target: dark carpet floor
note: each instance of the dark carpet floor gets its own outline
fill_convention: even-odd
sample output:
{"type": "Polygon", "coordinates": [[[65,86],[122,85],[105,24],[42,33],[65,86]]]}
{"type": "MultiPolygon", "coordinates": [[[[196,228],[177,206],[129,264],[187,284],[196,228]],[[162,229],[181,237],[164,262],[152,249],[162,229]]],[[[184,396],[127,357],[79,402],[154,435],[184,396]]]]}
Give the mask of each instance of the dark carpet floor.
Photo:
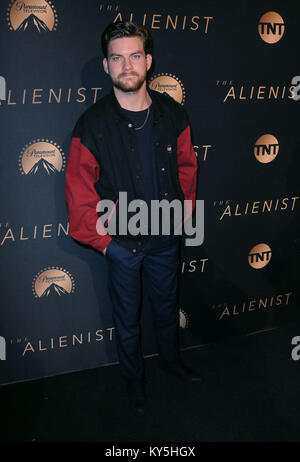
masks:
{"type": "Polygon", "coordinates": [[[145,363],[147,379],[148,403],[146,416],[138,417],[128,411],[128,404],[123,381],[120,377],[119,365],[110,366],[27,382],[8,385],[0,387],[1,431],[0,441],[41,442],[202,442],[300,442],[300,361],[293,360],[291,354],[292,348],[291,341],[294,336],[300,336],[300,323],[295,323],[261,333],[223,341],[202,347],[185,350],[182,355],[187,365],[201,372],[204,379],[203,385],[186,384],[177,379],[172,379],[158,368],[158,357],[146,358],[145,363]]]}

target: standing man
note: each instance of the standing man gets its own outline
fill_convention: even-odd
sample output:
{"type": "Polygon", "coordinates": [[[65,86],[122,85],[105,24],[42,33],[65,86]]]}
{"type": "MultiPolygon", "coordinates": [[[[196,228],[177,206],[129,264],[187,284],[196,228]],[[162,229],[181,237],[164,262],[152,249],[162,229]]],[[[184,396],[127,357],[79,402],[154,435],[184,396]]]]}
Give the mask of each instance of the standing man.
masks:
{"type": "Polygon", "coordinates": [[[145,399],[143,358],[140,342],[140,326],[139,319],[142,291],[142,273],[144,279],[152,311],[162,366],[169,372],[189,381],[200,381],[200,378],[184,367],[180,361],[178,340],[179,314],[176,303],[180,237],[174,235],[174,226],[168,235],[163,235],[160,225],[158,235],[146,234],[150,228],[138,233],[124,234],[121,230],[124,213],[119,202],[119,193],[126,193],[128,202],[138,199],[150,208],[152,200],[180,201],[189,200],[194,209],[196,201],[197,159],[191,142],[190,128],[185,112],[181,106],[170,97],[146,88],[146,77],[152,63],[152,39],[146,27],[126,22],[110,24],[102,34],[103,65],[106,73],[110,76],[113,87],[111,93],[99,100],[81,116],[74,129],[66,173],[66,198],[71,236],[82,243],[90,245],[105,255],[108,267],[109,291],[112,303],[118,353],[122,374],[126,380],[131,401],[138,415],[144,413],[145,399]],[[106,222],[99,224],[99,206],[104,199],[113,201],[114,205],[106,222]],[[111,220],[119,220],[119,228],[115,235],[110,235],[108,226],[111,220]]]}

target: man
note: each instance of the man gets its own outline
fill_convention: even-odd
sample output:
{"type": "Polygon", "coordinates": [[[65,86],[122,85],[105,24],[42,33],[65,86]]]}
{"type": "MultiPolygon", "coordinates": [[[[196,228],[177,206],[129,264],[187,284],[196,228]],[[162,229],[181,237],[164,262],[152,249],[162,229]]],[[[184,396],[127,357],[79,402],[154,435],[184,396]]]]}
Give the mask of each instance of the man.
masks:
{"type": "Polygon", "coordinates": [[[151,227],[147,226],[139,233],[124,233],[119,230],[124,224],[124,213],[119,202],[120,193],[125,193],[128,201],[138,200],[150,207],[153,200],[181,201],[188,200],[194,208],[196,199],[197,160],[191,142],[190,129],[185,112],[181,106],[170,97],[146,88],[146,77],[152,63],[152,39],[146,28],[132,23],[119,22],[109,25],[102,34],[103,64],[105,72],[110,76],[113,87],[112,92],[97,102],[82,115],[74,129],[66,173],[66,199],[69,217],[71,236],[78,241],[92,246],[106,256],[108,268],[109,290],[112,303],[117,346],[122,373],[126,380],[130,397],[137,413],[142,415],[145,404],[144,372],[140,338],[139,312],[142,292],[142,273],[145,282],[153,315],[161,361],[166,370],[186,380],[201,381],[198,377],[182,365],[179,356],[178,333],[179,315],[176,305],[180,237],[174,235],[174,225],[168,235],[164,235],[161,225],[157,236],[147,235],[151,227]],[[114,205],[104,223],[99,218],[98,211],[105,199],[112,201],[114,205]],[[109,233],[109,224],[118,220],[119,227],[114,235],[109,233]]]}

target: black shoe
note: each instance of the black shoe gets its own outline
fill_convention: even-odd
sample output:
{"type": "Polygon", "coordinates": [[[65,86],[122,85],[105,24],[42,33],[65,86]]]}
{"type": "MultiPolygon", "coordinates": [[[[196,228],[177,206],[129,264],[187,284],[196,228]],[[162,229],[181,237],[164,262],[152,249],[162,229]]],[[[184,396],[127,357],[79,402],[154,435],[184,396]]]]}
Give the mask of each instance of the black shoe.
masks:
{"type": "Polygon", "coordinates": [[[140,381],[127,380],[127,389],[129,400],[130,407],[134,410],[135,414],[141,416],[145,414],[146,401],[146,397],[144,383],[140,381]]]}
{"type": "Polygon", "coordinates": [[[166,371],[168,373],[181,379],[186,382],[195,383],[199,383],[203,381],[203,379],[195,372],[191,370],[184,365],[180,362],[173,363],[169,363],[163,362],[165,363],[161,363],[161,365],[162,369],[166,371]]]}

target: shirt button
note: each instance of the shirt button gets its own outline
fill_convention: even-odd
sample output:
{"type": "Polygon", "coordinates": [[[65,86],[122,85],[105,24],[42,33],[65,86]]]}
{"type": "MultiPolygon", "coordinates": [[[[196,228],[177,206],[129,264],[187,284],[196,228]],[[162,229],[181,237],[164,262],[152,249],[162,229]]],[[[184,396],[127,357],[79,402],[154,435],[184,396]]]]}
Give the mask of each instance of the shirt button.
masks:
{"type": "Polygon", "coordinates": [[[136,249],[133,249],[132,252],[135,253],[136,253],[136,249]]]}
{"type": "Polygon", "coordinates": [[[166,192],[165,191],[164,196],[168,196],[168,192],[166,192]]]}
{"type": "Polygon", "coordinates": [[[128,125],[129,128],[132,128],[132,124],[130,122],[128,125]]]}
{"type": "Polygon", "coordinates": [[[136,175],[136,179],[139,179],[141,177],[138,175],[136,175]]]}
{"type": "Polygon", "coordinates": [[[142,242],[140,241],[138,241],[138,245],[141,246],[142,244],[142,242]]]}
{"type": "Polygon", "coordinates": [[[161,171],[165,171],[165,168],[161,168],[161,171]]]}

